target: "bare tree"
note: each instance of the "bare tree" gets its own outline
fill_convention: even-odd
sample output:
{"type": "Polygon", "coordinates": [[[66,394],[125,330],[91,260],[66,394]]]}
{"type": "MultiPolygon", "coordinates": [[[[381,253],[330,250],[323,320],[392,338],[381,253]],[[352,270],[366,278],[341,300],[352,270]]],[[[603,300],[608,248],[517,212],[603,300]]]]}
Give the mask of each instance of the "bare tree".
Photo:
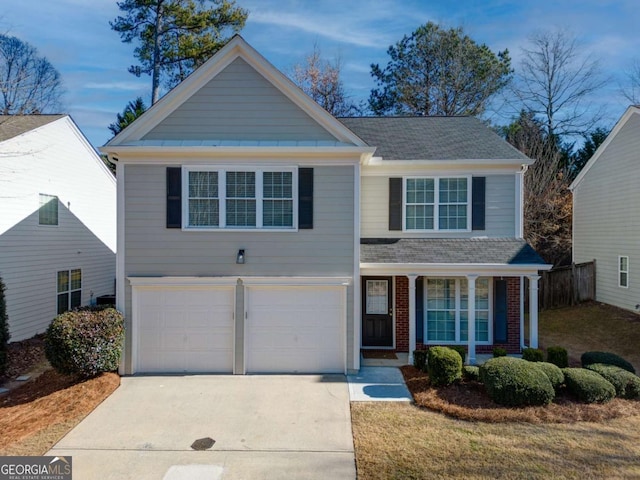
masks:
{"type": "Polygon", "coordinates": [[[46,58],[38,55],[37,49],[15,37],[0,34],[0,106],[3,115],[47,113],[56,112],[61,106],[61,99],[63,92],[62,81],[59,73],[46,58]]]}
{"type": "Polygon", "coordinates": [[[351,102],[345,92],[344,86],[340,77],[342,64],[339,57],[332,62],[322,59],[320,50],[317,44],[314,44],[313,50],[305,59],[304,63],[295,64],[291,75],[293,81],[308,95],[322,107],[334,116],[347,116],[360,113],[359,108],[351,102]]]}
{"type": "Polygon", "coordinates": [[[593,95],[607,82],[602,76],[598,60],[581,53],[576,38],[562,30],[537,33],[531,37],[529,47],[523,49],[523,57],[514,87],[514,92],[519,101],[519,108],[532,112],[538,117],[543,119],[543,125],[548,135],[568,135],[583,134],[592,128],[602,115],[602,110],[594,108],[593,95]]]}
{"type": "Polygon", "coordinates": [[[620,94],[631,104],[636,105],[640,104],[640,59],[635,59],[631,68],[625,72],[625,82],[620,85],[620,94]]]}

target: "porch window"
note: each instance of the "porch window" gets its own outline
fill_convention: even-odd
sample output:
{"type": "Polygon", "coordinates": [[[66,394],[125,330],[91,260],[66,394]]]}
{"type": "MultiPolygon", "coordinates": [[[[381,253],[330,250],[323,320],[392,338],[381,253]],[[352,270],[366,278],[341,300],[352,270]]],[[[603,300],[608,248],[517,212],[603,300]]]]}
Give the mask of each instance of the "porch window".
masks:
{"type": "MultiPolygon", "coordinates": [[[[468,283],[466,279],[429,278],[425,280],[425,330],[427,343],[463,343],[468,341],[468,283]]],[[[476,316],[476,342],[489,344],[491,341],[490,323],[491,313],[491,294],[490,289],[491,283],[489,278],[478,278],[476,282],[476,300],[475,304],[476,316]]]]}

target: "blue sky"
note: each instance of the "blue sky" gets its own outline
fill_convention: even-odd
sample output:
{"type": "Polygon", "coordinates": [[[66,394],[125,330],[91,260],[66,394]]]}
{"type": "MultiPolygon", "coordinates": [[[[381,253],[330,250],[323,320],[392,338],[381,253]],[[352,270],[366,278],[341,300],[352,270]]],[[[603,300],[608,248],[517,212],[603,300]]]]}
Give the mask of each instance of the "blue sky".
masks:
{"type": "MultiPolygon", "coordinates": [[[[479,43],[485,43],[494,51],[509,49],[516,70],[523,46],[532,33],[551,28],[565,28],[576,36],[584,52],[599,60],[609,81],[594,101],[606,106],[605,124],[612,124],[626,110],[626,101],[617,92],[634,60],[640,59],[640,36],[637,32],[640,16],[637,0],[539,0],[535,2],[497,0],[237,0],[237,4],[251,11],[242,36],[279,69],[286,71],[303,59],[316,42],[327,60],[339,56],[342,61],[342,77],[347,90],[355,100],[366,99],[374,85],[369,72],[371,63],[387,64],[386,49],[426,21],[433,21],[448,27],[462,26],[467,34],[479,43]]],[[[65,86],[65,107],[94,146],[102,145],[111,137],[108,126],[129,101],[140,95],[148,102],[150,95],[150,77],[137,78],[126,71],[133,62],[133,45],[124,44],[108,25],[119,13],[115,0],[23,0],[4,2],[0,10],[0,30],[30,43],[61,72],[65,86]]]]}

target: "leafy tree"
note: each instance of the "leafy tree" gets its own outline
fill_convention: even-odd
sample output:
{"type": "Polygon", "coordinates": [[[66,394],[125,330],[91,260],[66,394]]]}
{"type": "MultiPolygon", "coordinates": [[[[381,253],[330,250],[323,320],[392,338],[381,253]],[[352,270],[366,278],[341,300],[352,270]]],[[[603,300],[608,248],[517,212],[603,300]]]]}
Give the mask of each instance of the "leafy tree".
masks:
{"type": "Polygon", "coordinates": [[[558,137],[549,136],[542,121],[536,118],[535,112],[524,111],[508,126],[503,128],[502,132],[508,142],[536,162],[528,168],[524,176],[524,237],[549,264],[562,265],[571,262],[571,247],[572,203],[567,172],[565,166],[572,146],[560,144],[558,137]]]}
{"type": "Polygon", "coordinates": [[[369,99],[369,107],[376,115],[395,114],[428,115],[479,115],[484,111],[490,98],[508,84],[511,77],[510,58],[507,50],[495,54],[485,44],[479,45],[464,33],[462,28],[445,29],[434,23],[428,22],[387,50],[390,60],[383,69],[377,64],[371,64],[371,74],[379,87],[372,90],[369,99]]]}
{"type": "Polygon", "coordinates": [[[592,128],[600,118],[602,111],[594,110],[591,100],[595,92],[605,84],[598,61],[591,56],[581,54],[575,37],[561,30],[538,33],[530,37],[530,46],[523,49],[523,57],[514,87],[514,92],[518,100],[518,107],[534,113],[538,117],[543,119],[543,126],[549,136],[582,134],[592,128]]]}
{"type": "Polygon", "coordinates": [[[50,113],[59,110],[63,91],[62,81],[59,73],[45,57],[39,56],[37,49],[29,44],[15,37],[0,34],[0,107],[3,115],[50,113]]]}
{"type": "Polygon", "coordinates": [[[156,103],[160,96],[160,82],[162,76],[169,88],[175,86],[222,47],[231,38],[227,34],[237,33],[243,28],[248,15],[248,11],[235,6],[235,0],[123,0],[116,3],[125,16],[119,16],[110,23],[111,28],[119,33],[123,42],[130,43],[135,39],[138,44],[134,51],[134,55],[141,64],[129,67],[130,72],[139,77],[144,73],[152,76],[152,105],[156,103]]]}
{"type": "Polygon", "coordinates": [[[598,126],[596,129],[584,135],[585,142],[582,148],[581,148],[572,156],[571,161],[569,174],[572,181],[580,172],[584,166],[593,155],[598,148],[605,140],[609,134],[609,130],[598,126]]]}
{"type": "Polygon", "coordinates": [[[114,136],[118,134],[147,110],[145,103],[141,97],[138,97],[134,100],[129,102],[121,114],[119,112],[116,117],[116,122],[111,123],[108,128],[112,132],[114,136]]]}
{"type": "Polygon", "coordinates": [[[322,107],[334,116],[347,116],[360,113],[359,109],[354,103],[350,102],[345,92],[344,86],[340,77],[341,71],[341,62],[339,58],[331,62],[322,59],[319,47],[315,44],[313,50],[305,59],[305,63],[293,65],[292,80],[308,95],[322,107]]]}
{"type": "Polygon", "coordinates": [[[10,337],[8,322],[8,318],[6,310],[5,289],[5,285],[0,277],[0,377],[6,372],[7,364],[7,347],[10,337]]]}

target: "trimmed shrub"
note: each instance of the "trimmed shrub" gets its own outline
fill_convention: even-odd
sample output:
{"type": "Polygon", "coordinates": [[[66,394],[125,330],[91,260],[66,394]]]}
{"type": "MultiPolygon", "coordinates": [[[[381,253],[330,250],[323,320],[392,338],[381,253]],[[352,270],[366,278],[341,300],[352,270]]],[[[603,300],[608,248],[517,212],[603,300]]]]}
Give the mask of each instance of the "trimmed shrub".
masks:
{"type": "Polygon", "coordinates": [[[458,345],[449,347],[450,348],[457,352],[461,357],[463,364],[464,364],[466,357],[466,347],[458,345]]]}
{"type": "Polygon", "coordinates": [[[640,398],[640,378],[637,376],[626,370],[614,365],[600,364],[592,364],[585,367],[588,369],[594,371],[599,374],[613,385],[616,391],[616,396],[629,399],[635,399],[640,398]]]}
{"type": "Polygon", "coordinates": [[[553,386],[546,374],[536,364],[520,359],[509,357],[492,358],[480,366],[480,377],[490,398],[498,404],[509,406],[542,405],[551,403],[556,395],[553,386]]]}
{"type": "Polygon", "coordinates": [[[618,366],[634,374],[636,373],[634,367],[627,361],[623,358],[613,353],[607,352],[592,351],[583,353],[581,357],[581,363],[583,367],[593,364],[598,363],[618,366]]]}
{"type": "Polygon", "coordinates": [[[474,381],[478,382],[480,381],[479,372],[479,367],[475,366],[464,365],[462,373],[463,373],[463,379],[466,381],[474,381]]]}
{"type": "Polygon", "coordinates": [[[413,359],[414,367],[422,371],[426,371],[426,367],[428,350],[415,350],[413,353],[413,359]]]}
{"type": "Polygon", "coordinates": [[[503,357],[507,356],[507,352],[505,348],[499,347],[494,347],[493,350],[493,356],[494,358],[503,357]]]}
{"type": "Polygon", "coordinates": [[[568,390],[582,402],[587,403],[606,403],[615,397],[616,393],[615,387],[611,383],[594,371],[583,368],[565,368],[563,371],[565,378],[565,383],[568,390]]]}
{"type": "Polygon", "coordinates": [[[527,361],[534,362],[544,362],[544,353],[541,349],[529,348],[524,348],[522,352],[522,359],[527,361]]]}
{"type": "Polygon", "coordinates": [[[547,362],[548,362],[557,366],[560,368],[564,368],[568,367],[568,353],[566,349],[562,347],[558,346],[552,346],[547,349],[547,362]]]}
{"type": "Polygon", "coordinates": [[[102,372],[113,371],[117,369],[119,364],[124,336],[124,324],[122,314],[113,308],[109,308],[99,311],[72,311],[61,314],[54,319],[47,330],[45,340],[45,354],[52,366],[62,374],[75,374],[85,377],[94,376],[102,372]]]}
{"type": "Polygon", "coordinates": [[[6,310],[5,289],[5,285],[0,277],[0,376],[4,375],[6,371],[8,359],[8,344],[10,337],[7,312],[6,310]]]}
{"type": "Polygon", "coordinates": [[[564,383],[564,375],[561,369],[556,365],[551,363],[545,362],[535,362],[535,366],[541,369],[545,374],[550,381],[556,392],[560,386],[564,383]]]}
{"type": "Polygon", "coordinates": [[[449,385],[461,379],[462,377],[462,360],[459,354],[453,349],[446,347],[436,347],[429,348],[428,353],[427,367],[431,383],[436,386],[441,385],[449,385]]]}

